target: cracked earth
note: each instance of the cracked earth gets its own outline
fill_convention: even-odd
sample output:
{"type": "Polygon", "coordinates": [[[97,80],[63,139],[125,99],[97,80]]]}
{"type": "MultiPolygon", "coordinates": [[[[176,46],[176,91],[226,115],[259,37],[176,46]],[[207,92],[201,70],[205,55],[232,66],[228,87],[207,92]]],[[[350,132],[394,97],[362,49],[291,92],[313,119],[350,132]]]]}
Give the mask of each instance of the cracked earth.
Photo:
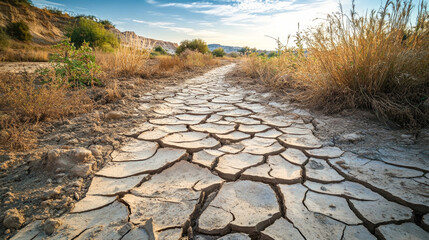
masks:
{"type": "Polygon", "coordinates": [[[112,154],[113,161],[96,173],[85,197],[77,203],[71,212],[50,222],[34,221],[18,232],[12,239],[197,239],[385,239],[429,239],[429,161],[422,159],[395,162],[379,161],[345,151],[321,140],[314,135],[314,127],[295,113],[284,113],[280,104],[266,101],[263,95],[224,82],[225,75],[235,67],[231,64],[213,70],[201,76],[189,80],[179,86],[166,88],[160,92],[146,94],[142,99],[140,108],[150,113],[148,121],[126,133],[131,140],[112,154]]]}

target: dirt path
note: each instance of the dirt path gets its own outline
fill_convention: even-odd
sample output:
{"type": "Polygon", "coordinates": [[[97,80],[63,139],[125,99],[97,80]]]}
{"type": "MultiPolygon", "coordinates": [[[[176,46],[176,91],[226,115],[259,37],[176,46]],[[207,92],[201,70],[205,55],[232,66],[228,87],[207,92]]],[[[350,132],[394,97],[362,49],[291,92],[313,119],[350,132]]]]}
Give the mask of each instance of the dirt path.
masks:
{"type": "Polygon", "coordinates": [[[124,134],[130,138],[129,142],[112,154],[113,161],[95,174],[86,196],[76,204],[72,212],[59,218],[46,221],[34,221],[18,232],[12,239],[176,239],[183,237],[193,239],[394,239],[429,239],[429,219],[429,161],[421,158],[387,158],[383,161],[359,156],[341,149],[314,136],[313,124],[306,124],[296,111],[285,111],[285,105],[267,101],[269,94],[261,94],[228,84],[224,80],[225,74],[235,67],[231,64],[213,70],[203,75],[186,81],[183,85],[165,88],[162,92],[143,95],[140,108],[151,114],[148,121],[124,134]]]}

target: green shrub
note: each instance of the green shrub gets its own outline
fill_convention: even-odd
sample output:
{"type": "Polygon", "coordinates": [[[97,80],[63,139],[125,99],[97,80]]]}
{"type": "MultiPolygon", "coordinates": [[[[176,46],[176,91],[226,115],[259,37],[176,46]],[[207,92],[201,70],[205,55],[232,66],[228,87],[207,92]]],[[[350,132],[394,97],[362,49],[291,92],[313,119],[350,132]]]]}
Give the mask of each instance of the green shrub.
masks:
{"type": "Polygon", "coordinates": [[[58,8],[50,7],[46,7],[43,9],[53,14],[58,15],[62,15],[64,14],[63,10],[62,10],[58,8]]]}
{"type": "Polygon", "coordinates": [[[271,51],[268,55],[269,58],[276,57],[280,56],[279,55],[279,53],[274,51],[271,51]]]}
{"type": "Polygon", "coordinates": [[[221,57],[225,56],[226,53],[225,52],[223,48],[217,48],[213,50],[212,54],[217,57],[221,57]]]}
{"type": "Polygon", "coordinates": [[[167,52],[160,46],[158,46],[154,48],[154,52],[160,53],[158,54],[160,55],[167,55],[167,52]]]}
{"type": "Polygon", "coordinates": [[[233,53],[229,53],[228,56],[234,58],[238,58],[240,56],[238,52],[231,52],[233,53]]]}
{"type": "Polygon", "coordinates": [[[99,48],[104,51],[109,52],[113,52],[113,50],[119,46],[119,39],[115,35],[104,28],[104,25],[93,20],[85,18],[79,18],[78,25],[67,32],[67,36],[70,37],[72,43],[78,48],[82,46],[84,42],[88,43],[90,47],[99,48]]]}
{"type": "Polygon", "coordinates": [[[6,34],[2,28],[0,28],[0,50],[2,50],[6,49],[9,45],[9,38],[7,34],[6,34]]]}
{"type": "Polygon", "coordinates": [[[55,81],[60,86],[66,85],[69,87],[82,87],[96,85],[101,85],[101,82],[95,76],[100,72],[100,68],[95,61],[95,56],[92,49],[87,42],[84,42],[80,48],[76,48],[72,42],[64,41],[54,47],[59,51],[52,55],[50,61],[53,63],[54,75],[50,76],[50,69],[44,69],[40,72],[45,81],[43,82],[50,82],[55,81]]]}
{"type": "Polygon", "coordinates": [[[7,25],[6,29],[6,33],[13,38],[17,40],[24,41],[30,41],[32,38],[31,34],[30,34],[28,25],[25,22],[21,21],[19,22],[12,22],[7,25]]]}
{"type": "Polygon", "coordinates": [[[191,50],[192,51],[197,51],[203,54],[208,53],[209,51],[209,49],[207,43],[201,39],[195,39],[191,41],[188,40],[182,41],[178,48],[176,50],[176,54],[179,55],[187,49],[191,50]]]}

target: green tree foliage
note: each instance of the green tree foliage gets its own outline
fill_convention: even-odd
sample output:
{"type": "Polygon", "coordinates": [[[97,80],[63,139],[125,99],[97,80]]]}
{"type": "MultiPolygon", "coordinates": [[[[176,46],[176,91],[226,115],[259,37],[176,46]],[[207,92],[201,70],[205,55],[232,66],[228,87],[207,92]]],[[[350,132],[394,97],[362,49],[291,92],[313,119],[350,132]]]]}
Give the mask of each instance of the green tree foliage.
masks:
{"type": "Polygon", "coordinates": [[[279,53],[274,51],[271,51],[268,55],[269,58],[276,57],[280,56],[279,55],[279,53]]]}
{"type": "Polygon", "coordinates": [[[119,39],[111,32],[105,29],[103,24],[90,19],[84,18],[79,18],[78,25],[68,31],[67,36],[70,37],[72,43],[78,48],[82,46],[84,42],[89,43],[89,46],[95,48],[99,48],[104,51],[111,52],[119,46],[119,39]]]}
{"type": "Polygon", "coordinates": [[[160,53],[158,54],[160,55],[167,55],[167,52],[161,47],[163,46],[158,46],[154,48],[154,52],[160,53]]]}
{"type": "Polygon", "coordinates": [[[31,34],[30,34],[28,25],[24,22],[22,21],[18,21],[20,22],[12,22],[7,25],[6,29],[6,33],[11,37],[17,40],[22,41],[30,41],[32,38],[31,34]]]}
{"type": "Polygon", "coordinates": [[[181,43],[177,49],[176,50],[176,54],[179,55],[187,49],[189,49],[193,51],[197,51],[203,54],[208,53],[209,51],[209,49],[207,43],[201,39],[193,39],[192,41],[186,40],[181,42],[181,43]]]}
{"type": "Polygon", "coordinates": [[[72,42],[64,41],[54,47],[59,51],[51,56],[50,62],[53,63],[54,74],[53,78],[50,74],[50,70],[49,67],[40,71],[41,75],[45,78],[45,82],[49,82],[56,81],[57,86],[77,87],[81,87],[97,85],[101,85],[101,83],[96,76],[100,71],[100,67],[96,64],[95,57],[92,49],[87,42],[84,42],[80,48],[76,48],[72,42]]]}
{"type": "Polygon", "coordinates": [[[217,48],[213,50],[212,54],[216,57],[221,57],[225,56],[226,53],[225,52],[223,48],[217,48]]]}

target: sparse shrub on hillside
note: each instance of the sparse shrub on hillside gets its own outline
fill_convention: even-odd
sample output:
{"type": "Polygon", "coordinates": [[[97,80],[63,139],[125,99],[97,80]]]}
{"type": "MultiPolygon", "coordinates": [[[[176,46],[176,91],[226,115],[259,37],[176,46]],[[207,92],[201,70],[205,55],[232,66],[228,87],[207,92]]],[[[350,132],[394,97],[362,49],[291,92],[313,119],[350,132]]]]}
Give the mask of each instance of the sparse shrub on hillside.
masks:
{"type": "Polygon", "coordinates": [[[114,28],[114,26],[112,22],[108,20],[101,20],[98,22],[102,24],[103,26],[104,24],[105,29],[109,29],[114,28]]]}
{"type": "Polygon", "coordinates": [[[4,50],[5,49],[9,46],[9,38],[7,34],[6,34],[2,28],[0,28],[0,51],[4,50]]]}
{"type": "Polygon", "coordinates": [[[223,48],[217,48],[213,50],[212,54],[216,57],[221,57],[225,56],[226,53],[225,52],[223,48]]]}
{"type": "Polygon", "coordinates": [[[192,51],[197,51],[203,54],[208,53],[209,51],[209,49],[207,43],[201,39],[193,39],[192,41],[188,40],[182,41],[179,46],[176,50],[176,54],[179,55],[187,49],[191,50],[192,51]]]}
{"type": "Polygon", "coordinates": [[[284,51],[281,56],[268,59],[263,59],[253,56],[246,61],[245,68],[249,75],[262,79],[274,87],[286,88],[291,87],[302,90],[294,97],[313,106],[320,107],[329,112],[336,112],[346,108],[368,108],[373,110],[380,119],[393,121],[404,127],[417,127],[429,124],[429,109],[424,103],[429,97],[429,19],[426,1],[419,1],[416,25],[411,27],[411,2],[407,1],[396,0],[387,2],[379,11],[373,11],[361,17],[352,9],[351,14],[347,15],[342,12],[329,15],[324,23],[317,27],[298,34],[298,48],[284,51]],[[301,46],[307,46],[307,54],[301,46]]]}
{"type": "Polygon", "coordinates": [[[65,14],[62,9],[51,7],[46,7],[42,9],[52,14],[57,15],[63,15],[65,14]]]}
{"type": "Polygon", "coordinates": [[[28,25],[25,22],[21,21],[19,22],[13,22],[9,23],[6,27],[6,33],[11,37],[17,40],[22,41],[30,41],[32,38],[31,34],[30,34],[28,25]]]}
{"type": "Polygon", "coordinates": [[[161,55],[167,55],[167,53],[164,49],[164,48],[161,47],[163,46],[158,46],[154,48],[154,52],[156,52],[160,54],[161,55]]]}
{"type": "Polygon", "coordinates": [[[28,0],[2,0],[2,1],[10,4],[16,6],[30,6],[32,5],[32,1],[28,0]]]}
{"type": "Polygon", "coordinates": [[[42,70],[41,73],[43,75],[46,82],[52,82],[60,87],[64,86],[69,87],[82,87],[95,85],[99,85],[102,83],[98,80],[97,75],[100,71],[100,67],[96,63],[93,51],[85,41],[80,48],[76,48],[72,42],[64,41],[56,46],[58,52],[52,55],[51,60],[50,60],[53,64],[54,76],[50,76],[49,69],[42,70]]]}
{"type": "Polygon", "coordinates": [[[71,40],[71,42],[75,44],[76,48],[82,46],[84,42],[88,42],[90,47],[97,48],[101,49],[101,50],[109,52],[113,52],[115,48],[119,47],[119,39],[111,32],[105,29],[103,24],[97,22],[93,20],[86,18],[79,18],[78,25],[68,30],[67,35],[71,40]]]}

